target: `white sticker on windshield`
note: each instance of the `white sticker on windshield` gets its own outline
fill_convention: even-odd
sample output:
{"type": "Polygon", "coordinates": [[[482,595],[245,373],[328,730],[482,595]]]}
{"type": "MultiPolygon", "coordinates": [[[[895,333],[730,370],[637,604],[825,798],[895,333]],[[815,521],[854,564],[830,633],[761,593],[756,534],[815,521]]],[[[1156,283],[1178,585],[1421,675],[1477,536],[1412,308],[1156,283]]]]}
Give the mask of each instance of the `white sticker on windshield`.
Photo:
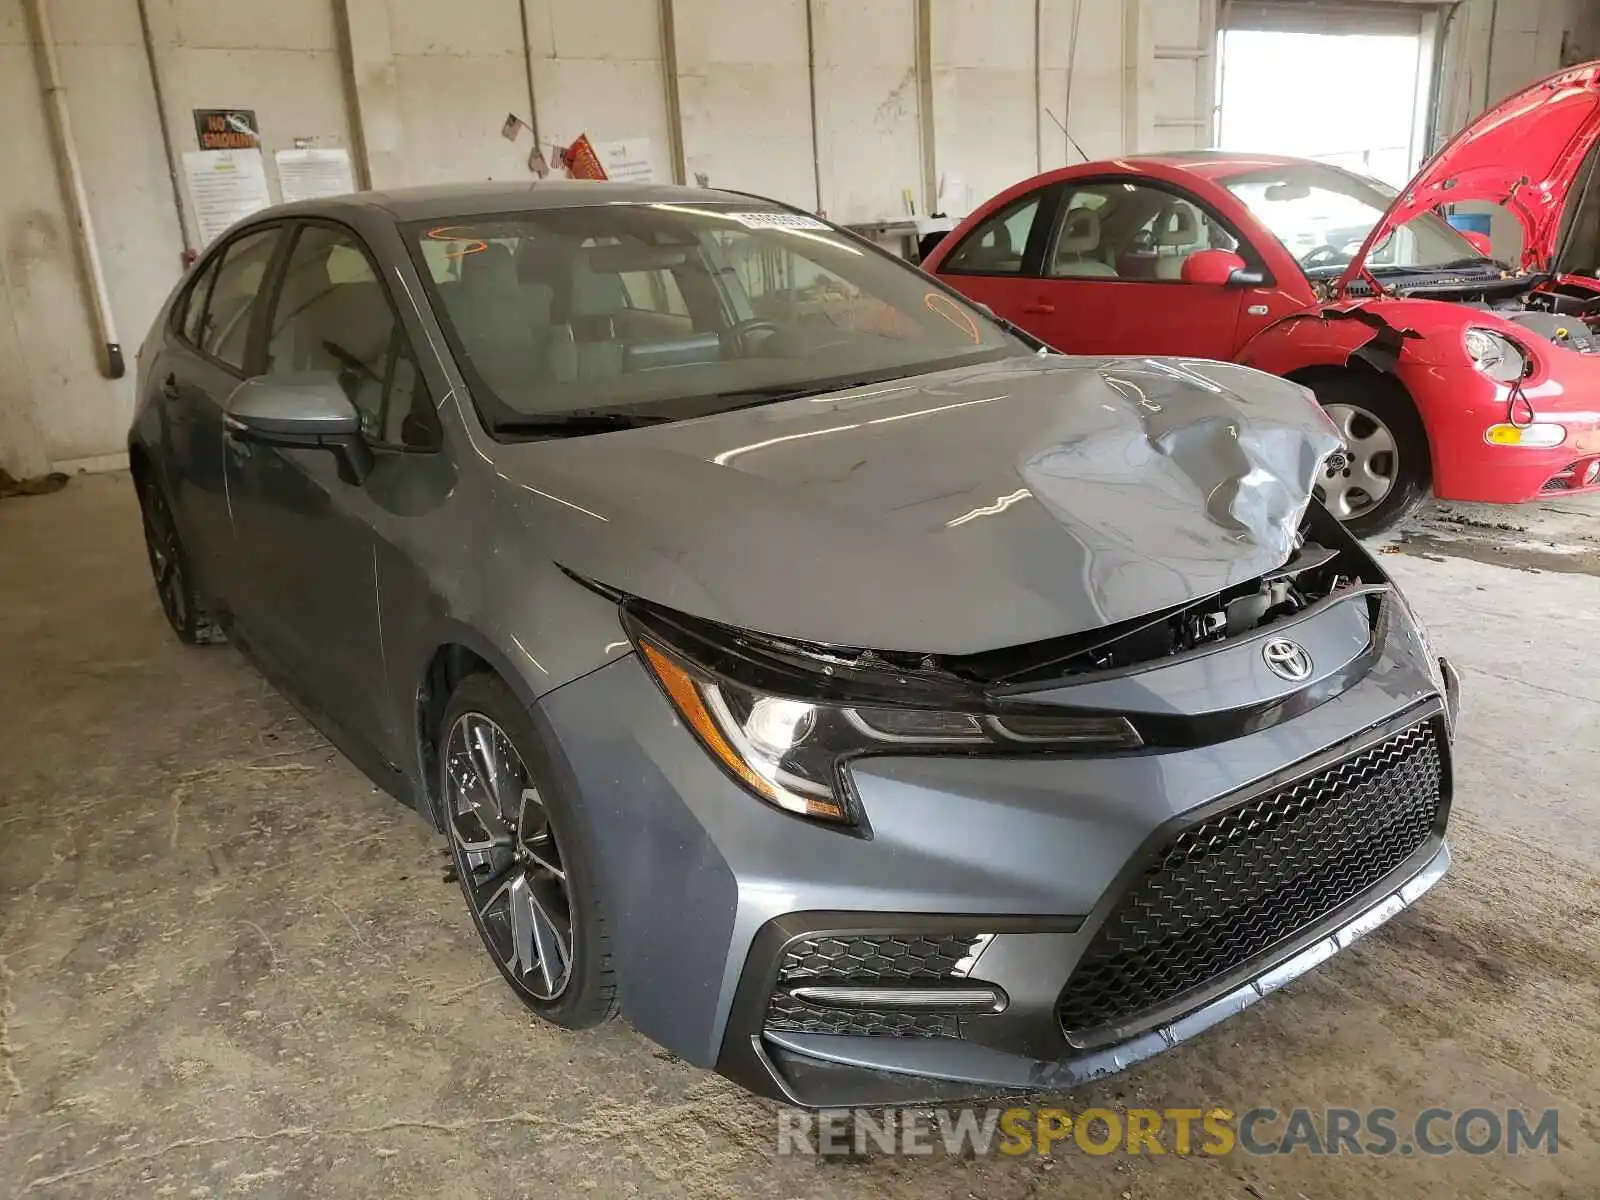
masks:
{"type": "Polygon", "coordinates": [[[774,228],[820,230],[826,230],[830,228],[823,222],[813,217],[799,213],[761,211],[759,212],[729,212],[728,216],[751,228],[774,228]]]}

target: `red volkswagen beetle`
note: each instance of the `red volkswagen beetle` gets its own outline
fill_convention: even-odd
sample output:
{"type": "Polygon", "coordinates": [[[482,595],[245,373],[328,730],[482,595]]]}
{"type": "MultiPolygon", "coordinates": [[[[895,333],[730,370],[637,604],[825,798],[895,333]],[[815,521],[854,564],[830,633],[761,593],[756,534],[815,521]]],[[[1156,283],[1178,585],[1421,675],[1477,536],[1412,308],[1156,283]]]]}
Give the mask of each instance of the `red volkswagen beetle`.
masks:
{"type": "Polygon", "coordinates": [[[1374,180],[1310,160],[1215,151],[1174,153],[1076,165],[1023,181],[980,207],[927,256],[923,268],[1063,352],[1093,355],[1162,354],[1233,360],[1297,380],[1311,389],[1347,439],[1348,456],[1328,467],[1318,492],[1330,509],[1363,536],[1394,526],[1432,491],[1446,499],[1509,502],[1600,487],[1600,336],[1600,282],[1595,276],[1600,195],[1589,198],[1600,131],[1600,62],[1564,71],[1504,101],[1461,132],[1399,193],[1374,180]],[[1521,256],[1514,266],[1489,258],[1487,239],[1455,231],[1439,211],[1470,200],[1504,205],[1524,231],[1521,256]]]}

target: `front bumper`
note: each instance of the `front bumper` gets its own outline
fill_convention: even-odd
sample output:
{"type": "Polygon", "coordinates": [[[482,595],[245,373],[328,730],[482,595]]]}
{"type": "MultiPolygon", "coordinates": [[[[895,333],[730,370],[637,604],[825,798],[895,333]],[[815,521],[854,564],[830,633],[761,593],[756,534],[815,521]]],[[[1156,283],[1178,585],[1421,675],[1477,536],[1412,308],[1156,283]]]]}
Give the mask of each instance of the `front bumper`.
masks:
{"type": "Polygon", "coordinates": [[[851,913],[795,913],[769,922],[754,938],[717,1068],[751,1089],[806,1107],[938,1102],[1012,1090],[1051,1091],[1111,1073],[1193,1036],[1300,975],[1402,910],[1442,877],[1450,859],[1443,839],[1450,789],[1446,717],[1432,704],[1213,805],[1176,817],[1151,833],[1085,919],[1078,920],[851,913]],[[874,1010],[809,999],[847,984],[870,985],[888,1004],[874,1010]],[[940,1000],[989,990],[999,1003],[941,1012],[940,1000]]]}
{"type": "Polygon", "coordinates": [[[1520,503],[1553,496],[1600,490],[1600,476],[1585,484],[1590,464],[1600,459],[1600,413],[1589,398],[1600,379],[1600,368],[1594,380],[1570,389],[1550,378],[1524,392],[1524,399],[1514,403],[1507,389],[1477,375],[1449,393],[1446,404],[1433,410],[1423,405],[1432,447],[1433,490],[1439,499],[1488,503],[1520,503]],[[1490,444],[1483,438],[1488,427],[1513,420],[1522,424],[1538,423],[1561,424],[1567,436],[1560,446],[1545,448],[1490,444]]]}
{"type": "MultiPolygon", "coordinates": [[[[1442,838],[1450,796],[1446,683],[1403,605],[1391,604],[1368,650],[1349,637],[1349,614],[1330,611],[1296,628],[1324,673],[1302,686],[1306,695],[1331,682],[1309,709],[1274,694],[1254,641],[1113,680],[1064,688],[1061,702],[1194,718],[1206,705],[1273,701],[1279,715],[1194,744],[1081,757],[890,756],[859,761],[851,772],[868,827],[849,833],[772,810],[731,781],[693,739],[637,660],[629,656],[544,696],[535,711],[564,767],[607,917],[624,1013],[639,1031],[693,1064],[715,1068],[753,1089],[802,1105],[928,1101],[1017,1089],[1043,1089],[1114,1070],[1200,1030],[1310,966],[1419,895],[1448,861],[1442,838]],[[1410,839],[1346,888],[1255,943],[1244,959],[1211,962],[1203,978],[1179,978],[1123,1020],[1063,1021],[1063,994],[1154,853],[1201,825],[1214,832],[1270,793],[1315,811],[1294,788],[1423,726],[1435,730],[1438,775],[1432,808],[1409,816],[1410,839]],[[895,939],[895,950],[941,963],[1004,993],[1003,1010],[926,1023],[891,1011],[871,1033],[850,1033],[850,1022],[774,1020],[770,1011],[785,956],[801,939],[848,934],[895,939]]],[[[861,983],[852,970],[814,973],[822,984],[861,983]]],[[[1318,846],[1314,832],[1296,836],[1301,851],[1318,846]]],[[[1212,879],[1208,895],[1226,895],[1227,880],[1212,879]]],[[[1264,896],[1288,880],[1258,880],[1264,896]]],[[[1360,791],[1335,786],[1320,793],[1333,798],[1360,791]]],[[[1361,820],[1386,822],[1381,805],[1361,820]]]]}
{"type": "MultiPolygon", "coordinates": [[[[1416,902],[1442,878],[1450,863],[1449,847],[1441,841],[1431,848],[1431,856],[1407,877],[1386,883],[1376,898],[1364,897],[1358,910],[1327,931],[1319,928],[1309,940],[1299,939],[1286,957],[1189,1012],[1122,1041],[1092,1049],[1071,1049],[1061,1058],[1039,1058],[966,1041],[734,1030],[718,1070],[754,1091],[774,1096],[799,1107],[822,1108],[947,1102],[1009,1092],[1025,1093],[1055,1092],[1116,1073],[1174,1047],[1238,1013],[1329,959],[1416,902]]],[[[775,925],[768,939],[789,934],[789,928],[775,925]]]]}

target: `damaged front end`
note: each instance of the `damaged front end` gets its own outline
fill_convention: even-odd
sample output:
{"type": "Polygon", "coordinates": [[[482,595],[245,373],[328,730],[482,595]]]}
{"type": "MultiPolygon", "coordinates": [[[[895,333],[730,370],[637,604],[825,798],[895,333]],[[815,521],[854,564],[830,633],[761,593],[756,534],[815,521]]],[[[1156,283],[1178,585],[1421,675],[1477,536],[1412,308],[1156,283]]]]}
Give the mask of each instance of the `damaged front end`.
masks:
{"type": "Polygon", "coordinates": [[[1296,532],[1292,556],[1281,566],[1254,579],[1173,609],[1071,637],[971,656],[944,666],[985,685],[1012,688],[1062,683],[1092,673],[1154,667],[1173,656],[1215,646],[1307,613],[1312,607],[1365,595],[1372,603],[1371,619],[1376,622],[1389,583],[1357,541],[1320,506],[1314,506],[1296,532]]]}
{"type": "MultiPolygon", "coordinates": [[[[1544,343],[1585,355],[1600,353],[1600,299],[1591,282],[1542,275],[1458,275],[1400,281],[1382,287],[1381,296],[1392,299],[1424,299],[1454,303],[1506,320],[1536,343],[1544,343]]],[[[1376,291],[1370,283],[1358,282],[1344,291],[1349,300],[1341,304],[1329,303],[1297,318],[1313,317],[1325,320],[1355,319],[1371,327],[1373,334],[1351,357],[1363,359],[1380,371],[1391,371],[1405,341],[1421,336],[1414,328],[1390,324],[1381,309],[1368,306],[1376,291]]]]}
{"type": "Polygon", "coordinates": [[[1387,638],[1393,592],[1374,560],[1324,509],[1313,504],[1298,529],[1289,561],[1255,578],[1185,604],[1086,632],[973,654],[925,654],[803,642],[735,629],[631,598],[622,598],[625,624],[652,674],[703,744],[733,777],[778,807],[816,818],[856,825],[863,819],[849,787],[849,768],[860,757],[876,754],[1100,754],[1204,745],[1264,729],[1308,711],[1356,685],[1380,655],[1387,638]],[[1211,656],[1235,650],[1245,653],[1221,665],[1211,656]]]}
{"type": "Polygon", "coordinates": [[[699,478],[743,499],[718,546],[662,539],[681,573],[584,583],[614,602],[635,653],[553,692],[540,705],[562,738],[585,744],[595,843],[608,845],[618,944],[633,947],[629,1016],[641,1031],[756,1090],[794,1104],[911,1103],[1090,1080],[1171,1045],[1248,1004],[1394,912],[1444,871],[1453,686],[1377,562],[1308,492],[1339,441],[1295,386],[1227,363],[1120,361],[1065,367],[1041,360],[812,410],[714,438],[706,425],[644,434],[720,468],[699,478]]]}

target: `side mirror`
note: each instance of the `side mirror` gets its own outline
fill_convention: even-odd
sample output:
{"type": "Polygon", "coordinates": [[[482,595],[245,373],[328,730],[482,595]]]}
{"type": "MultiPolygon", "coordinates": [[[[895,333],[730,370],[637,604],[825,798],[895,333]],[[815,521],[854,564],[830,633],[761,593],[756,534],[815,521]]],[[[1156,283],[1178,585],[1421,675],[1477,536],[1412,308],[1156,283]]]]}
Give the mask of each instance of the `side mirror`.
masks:
{"type": "Polygon", "coordinates": [[[240,385],[228,399],[224,422],[229,435],[243,442],[276,446],[331,450],[339,457],[341,478],[358,485],[372,470],[373,454],[361,434],[359,415],[333,375],[325,372],[312,372],[295,376],[251,379],[240,385]]]}
{"type": "Polygon", "coordinates": [[[1217,249],[1207,249],[1190,254],[1182,264],[1180,277],[1183,282],[1216,286],[1243,286],[1249,283],[1260,283],[1260,272],[1250,272],[1244,259],[1235,252],[1217,249]],[[1239,275],[1254,275],[1253,279],[1246,281],[1238,279],[1239,275]]]}
{"type": "Polygon", "coordinates": [[[1489,258],[1493,258],[1493,245],[1490,235],[1473,230],[1458,230],[1462,237],[1468,242],[1482,255],[1489,258]]]}

